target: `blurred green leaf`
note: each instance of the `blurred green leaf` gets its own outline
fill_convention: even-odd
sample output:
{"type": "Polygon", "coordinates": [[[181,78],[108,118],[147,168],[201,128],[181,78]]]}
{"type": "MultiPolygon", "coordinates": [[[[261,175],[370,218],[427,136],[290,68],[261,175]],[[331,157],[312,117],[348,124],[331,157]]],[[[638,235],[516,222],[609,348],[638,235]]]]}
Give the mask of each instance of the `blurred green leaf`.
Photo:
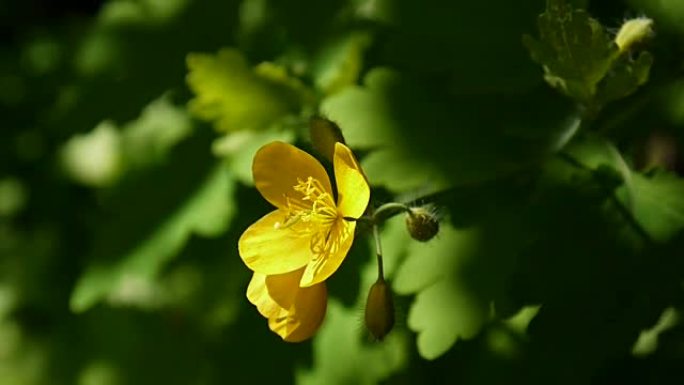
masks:
{"type": "Polygon", "coordinates": [[[193,126],[189,115],[185,109],[172,104],[167,95],[153,101],[144,108],[139,118],[123,126],[121,130],[122,147],[127,167],[139,167],[161,162],[175,145],[192,134],[193,126]]]}
{"type": "MultiPolygon", "coordinates": [[[[684,227],[684,179],[667,172],[661,171],[649,176],[637,173],[633,174],[632,185],[632,212],[636,220],[655,241],[667,241],[680,232],[684,227]]],[[[625,201],[627,192],[623,186],[616,193],[625,201]]]]}
{"type": "MultiPolygon", "coordinates": [[[[73,291],[70,301],[70,308],[76,312],[83,312],[104,298],[109,297],[143,295],[150,282],[159,272],[166,262],[177,254],[193,233],[207,237],[214,237],[225,231],[235,211],[231,198],[234,185],[233,178],[223,165],[217,165],[204,181],[195,187],[195,191],[183,202],[172,211],[164,213],[165,217],[147,236],[123,254],[115,256],[115,260],[107,262],[95,259],[80,278],[73,291]]],[[[103,250],[95,250],[94,254],[112,252],[103,250]]]]}
{"type": "Polygon", "coordinates": [[[104,187],[114,185],[127,172],[160,163],[173,147],[192,133],[193,126],[190,118],[186,111],[172,104],[167,96],[162,96],[145,107],[138,118],[120,127],[108,120],[102,122],[89,133],[76,135],[69,139],[62,148],[62,160],[65,170],[76,182],[93,187],[104,187]]]}
{"type": "Polygon", "coordinates": [[[363,327],[360,323],[363,317],[360,311],[345,308],[336,300],[330,298],[325,322],[314,341],[314,366],[310,371],[298,370],[296,376],[298,385],[330,384],[334,385],[375,384],[391,375],[406,365],[407,357],[407,340],[406,335],[396,332],[390,333],[382,343],[372,343],[365,334],[361,331],[363,327]]]}
{"type": "Polygon", "coordinates": [[[312,70],[315,85],[326,94],[332,94],[341,90],[345,87],[356,83],[362,68],[364,51],[370,43],[371,36],[364,33],[354,33],[327,44],[325,47],[317,56],[314,60],[312,70]]]}
{"type": "Polygon", "coordinates": [[[310,93],[301,82],[288,76],[284,69],[268,62],[262,63],[254,68],[250,67],[242,54],[235,49],[223,48],[215,55],[192,53],[187,56],[188,71],[187,81],[196,96],[189,103],[188,107],[191,113],[202,119],[214,122],[216,129],[221,132],[264,129],[286,115],[298,113],[303,106],[313,101],[310,93]]]}
{"type": "Polygon", "coordinates": [[[563,100],[557,99],[542,89],[521,95],[487,95],[460,97],[444,94],[442,90],[427,86],[415,79],[388,68],[375,68],[366,75],[363,86],[352,86],[323,100],[320,110],[339,125],[348,143],[352,148],[372,151],[361,162],[371,182],[397,192],[404,192],[419,189],[426,192],[434,192],[451,185],[479,183],[493,178],[511,174],[536,163],[564,145],[577,129],[576,111],[563,100]],[[541,112],[536,109],[537,104],[546,102],[548,108],[541,112]],[[535,110],[534,118],[528,115],[535,110]]]}
{"type": "Polygon", "coordinates": [[[643,330],[632,348],[632,354],[636,356],[646,356],[654,353],[657,348],[658,344],[659,335],[680,323],[680,316],[675,308],[671,307],[667,307],[662,313],[657,323],[652,328],[643,330]]]}
{"type": "Polygon", "coordinates": [[[120,133],[115,125],[109,121],[104,121],[97,126],[89,133],[76,135],[69,139],[63,146],[61,150],[61,157],[63,166],[68,175],[76,182],[93,187],[103,187],[110,186],[117,182],[123,173],[125,166],[120,133]]]}
{"type": "Polygon", "coordinates": [[[642,12],[651,16],[655,19],[657,24],[674,31],[680,34],[684,34],[684,3],[678,0],[662,0],[658,1],[642,0],[630,0],[629,3],[636,9],[642,10],[642,12]]]}

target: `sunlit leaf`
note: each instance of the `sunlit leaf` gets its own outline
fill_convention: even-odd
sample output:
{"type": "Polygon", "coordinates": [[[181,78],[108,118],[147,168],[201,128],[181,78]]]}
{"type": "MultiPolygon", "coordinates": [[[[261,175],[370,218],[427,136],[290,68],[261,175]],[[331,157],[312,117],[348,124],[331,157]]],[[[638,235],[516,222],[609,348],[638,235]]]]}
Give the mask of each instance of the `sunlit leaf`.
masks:
{"type": "Polygon", "coordinates": [[[489,305],[485,302],[465,284],[461,276],[469,258],[473,257],[473,248],[477,243],[478,234],[473,231],[460,231],[444,226],[437,238],[427,243],[412,243],[409,247],[407,259],[397,272],[394,284],[395,290],[401,294],[417,294],[409,312],[408,321],[409,327],[418,333],[417,343],[419,354],[428,359],[434,359],[445,353],[459,339],[468,339],[474,337],[481,329],[489,314],[489,305]]]}
{"type": "Polygon", "coordinates": [[[74,136],[65,143],[61,152],[63,166],[70,177],[76,182],[93,187],[102,187],[111,185],[117,181],[123,172],[125,167],[120,132],[112,122],[104,121],[88,133],[74,136]]]}
{"type": "Polygon", "coordinates": [[[190,118],[185,109],[173,105],[167,97],[163,96],[146,106],[139,118],[123,126],[121,130],[122,142],[122,149],[128,167],[140,167],[160,162],[173,147],[192,133],[193,126],[190,118]]]}
{"type": "Polygon", "coordinates": [[[636,356],[646,356],[654,353],[657,348],[659,335],[667,330],[672,328],[680,322],[680,316],[676,309],[670,306],[663,311],[657,323],[652,328],[644,330],[640,333],[639,337],[632,348],[632,354],[636,356]]]}
{"type": "Polygon", "coordinates": [[[603,26],[583,9],[576,9],[564,0],[547,0],[546,11],[538,17],[539,40],[525,34],[523,41],[529,50],[533,60],[542,65],[547,83],[573,99],[587,106],[590,114],[594,114],[607,102],[626,97],[647,81],[653,59],[649,53],[643,52],[634,61],[627,51],[622,52],[603,26]]]}
{"type": "Polygon", "coordinates": [[[215,55],[192,53],[187,56],[188,73],[187,81],[196,96],[190,102],[188,108],[196,116],[205,120],[214,122],[216,129],[223,132],[242,130],[256,130],[265,128],[284,116],[297,113],[306,104],[311,102],[309,91],[297,80],[288,76],[285,70],[271,63],[263,63],[254,68],[250,67],[243,55],[235,49],[224,48],[215,55]]]}
{"type": "MultiPolygon", "coordinates": [[[[654,239],[660,241],[668,240],[684,229],[684,179],[667,172],[657,172],[653,175],[633,174],[632,212],[636,220],[648,233],[654,239]]],[[[621,188],[618,193],[624,200],[626,192],[625,188],[621,188]]]]}
{"type": "Polygon", "coordinates": [[[363,64],[363,53],[370,40],[370,36],[366,34],[353,34],[334,43],[328,44],[315,60],[313,70],[316,86],[327,94],[332,94],[357,81],[363,64]]]}
{"type": "Polygon", "coordinates": [[[538,40],[526,34],[524,41],[534,60],[544,66],[546,80],[549,84],[581,102],[587,102],[592,99],[596,91],[596,85],[608,72],[618,53],[617,47],[612,41],[600,23],[589,15],[585,10],[575,9],[563,0],[547,0],[546,11],[538,18],[539,36],[538,40]]]}

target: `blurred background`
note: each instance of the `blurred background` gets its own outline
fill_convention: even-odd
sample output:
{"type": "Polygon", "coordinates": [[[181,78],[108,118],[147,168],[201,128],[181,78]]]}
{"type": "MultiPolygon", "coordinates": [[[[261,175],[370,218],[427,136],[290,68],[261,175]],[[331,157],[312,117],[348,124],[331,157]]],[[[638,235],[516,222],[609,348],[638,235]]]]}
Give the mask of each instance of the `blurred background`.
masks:
{"type": "Polygon", "coordinates": [[[542,0],[511,1],[291,0],[0,0],[0,385],[249,384],[502,384],[664,384],[684,381],[684,329],[680,323],[684,301],[684,189],[682,151],[684,136],[684,2],[677,0],[569,1],[602,24],[611,40],[626,19],[652,17],[654,33],[640,43],[654,58],[646,83],[604,105],[589,119],[577,102],[551,88],[523,42],[523,35],[539,37],[538,18],[547,3],[542,0]],[[374,246],[368,233],[361,232],[341,269],[330,279],[326,321],[314,339],[298,344],[283,343],[244,296],[251,274],[236,252],[239,235],[252,223],[272,209],[253,187],[250,167],[255,150],[273,140],[288,141],[312,153],[307,120],[319,113],[338,123],[371,181],[373,206],[392,201],[434,205],[441,220],[438,237],[424,243],[409,238],[402,215],[388,220],[381,229],[387,276],[395,294],[396,326],[383,342],[372,341],[362,320],[367,292],[375,277],[374,246]]]}

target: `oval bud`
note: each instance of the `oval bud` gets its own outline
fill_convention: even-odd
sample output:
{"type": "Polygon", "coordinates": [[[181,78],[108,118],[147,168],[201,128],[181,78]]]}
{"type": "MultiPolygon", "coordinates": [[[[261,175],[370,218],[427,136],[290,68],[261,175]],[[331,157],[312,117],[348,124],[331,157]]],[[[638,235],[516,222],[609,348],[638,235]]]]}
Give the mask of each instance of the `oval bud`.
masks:
{"type": "Polygon", "coordinates": [[[371,287],[368,294],[365,312],[365,323],[367,328],[373,337],[378,340],[382,340],[390,332],[394,325],[394,308],[391,288],[381,276],[371,287]]]}
{"type": "Polygon", "coordinates": [[[312,116],[309,122],[310,134],[311,141],[313,146],[316,151],[327,159],[332,162],[333,160],[335,145],[336,142],[345,143],[341,130],[337,124],[325,118],[318,116],[312,116]]]}
{"type": "Polygon", "coordinates": [[[618,46],[620,51],[623,52],[629,49],[636,44],[652,36],[653,32],[652,26],[653,24],[653,20],[645,17],[638,17],[624,22],[615,38],[615,42],[618,46]]]}
{"type": "Polygon", "coordinates": [[[434,211],[425,207],[417,207],[415,208],[410,208],[406,220],[406,226],[409,233],[413,239],[423,242],[429,241],[431,239],[439,232],[439,220],[434,211]]]}

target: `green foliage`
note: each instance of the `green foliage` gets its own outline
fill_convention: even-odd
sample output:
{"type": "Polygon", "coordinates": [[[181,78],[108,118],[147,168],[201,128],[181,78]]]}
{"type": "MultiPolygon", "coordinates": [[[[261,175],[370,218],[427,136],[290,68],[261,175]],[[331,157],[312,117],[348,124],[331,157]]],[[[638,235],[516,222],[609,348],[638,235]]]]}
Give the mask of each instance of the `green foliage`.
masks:
{"type": "MultiPolygon", "coordinates": [[[[633,174],[630,193],[631,197],[631,209],[636,220],[654,240],[667,241],[680,232],[684,227],[684,187],[684,182],[681,178],[666,172],[656,172],[652,175],[633,174]]],[[[624,188],[618,191],[626,197],[627,192],[624,188]]],[[[630,199],[625,201],[629,203],[630,199]]]]}
{"type": "MultiPolygon", "coordinates": [[[[362,322],[363,314],[360,310],[365,300],[365,294],[362,290],[357,303],[350,309],[344,307],[336,301],[329,302],[326,322],[314,344],[314,368],[309,371],[300,371],[297,376],[298,382],[304,384],[328,383],[333,384],[351,384],[355,383],[368,384],[376,383],[405,366],[408,353],[408,337],[404,331],[398,331],[392,334],[381,344],[374,344],[371,340],[371,336],[363,329],[362,322]]],[[[363,275],[371,279],[375,267],[370,263],[364,271],[372,273],[363,275]]],[[[361,289],[368,289],[372,281],[362,278],[361,289]]]]}
{"type": "Polygon", "coordinates": [[[216,56],[201,54],[190,54],[187,59],[189,71],[187,80],[190,87],[196,94],[196,98],[190,101],[189,110],[198,117],[210,121],[216,121],[215,126],[218,131],[255,130],[267,127],[278,119],[288,114],[297,112],[307,100],[307,90],[295,79],[289,78],[284,69],[265,61],[251,70],[246,60],[239,51],[225,48],[219,51],[216,56]]]}
{"type": "Polygon", "coordinates": [[[545,79],[548,84],[590,109],[590,114],[594,114],[608,102],[628,96],[647,81],[649,72],[653,59],[649,53],[643,51],[635,61],[624,54],[599,21],[591,17],[587,11],[575,8],[563,0],[547,0],[546,11],[538,18],[539,40],[525,34],[523,40],[535,61],[543,66],[545,79]]]}
{"type": "MultiPolygon", "coordinates": [[[[206,237],[217,236],[226,230],[236,209],[229,199],[235,184],[225,167],[217,166],[202,180],[196,181],[196,190],[191,192],[189,196],[182,196],[182,204],[169,211],[161,211],[162,218],[145,218],[155,226],[141,239],[136,239],[135,244],[127,244],[131,224],[126,217],[140,221],[142,217],[138,207],[132,205],[131,214],[119,213],[121,219],[106,225],[97,236],[102,241],[96,242],[93,252],[93,262],[78,281],[70,300],[70,306],[74,311],[81,312],[86,310],[102,299],[135,303],[139,300],[145,301],[145,286],[158,275],[164,263],[177,254],[193,233],[206,237]],[[113,255],[117,250],[122,253],[113,255]],[[115,235],[123,237],[118,240],[115,235]]],[[[125,191],[126,204],[135,203],[125,191]]],[[[143,202],[152,197],[141,197],[143,202]]],[[[179,175],[175,175],[174,182],[179,180],[179,175]]],[[[121,207],[121,202],[112,205],[121,207]]],[[[165,183],[161,179],[156,183],[165,183]]],[[[143,234],[137,234],[137,238],[143,234]]]]}
{"type": "Polygon", "coordinates": [[[417,344],[419,354],[428,359],[433,359],[442,355],[459,339],[468,339],[474,337],[480,330],[488,317],[489,309],[488,304],[463,283],[462,275],[467,271],[468,258],[472,258],[474,254],[472,249],[477,243],[472,240],[478,237],[475,231],[459,232],[447,227],[441,230],[439,238],[428,244],[413,243],[409,247],[407,258],[395,278],[394,287],[399,294],[416,294],[416,298],[409,312],[408,323],[410,328],[418,333],[417,344]]]}
{"type": "Polygon", "coordinates": [[[681,383],[684,249],[684,181],[682,177],[684,82],[681,71],[684,7],[679,0],[632,0],[622,3],[577,0],[489,1],[298,0],[284,3],[273,0],[103,0],[100,9],[73,9],[75,1],[56,7],[43,2],[9,2],[1,18],[7,35],[0,47],[0,102],[3,118],[0,157],[0,384],[18,385],[294,383],[301,384],[604,384],[681,383]],[[327,319],[312,340],[291,345],[278,338],[244,296],[251,272],[242,264],[236,244],[245,229],[272,209],[253,186],[251,165],[256,150],[275,139],[293,144],[323,159],[332,141],[312,145],[307,123],[314,114],[335,122],[360,162],[372,187],[372,207],[398,201],[379,224],[385,278],[393,291],[395,328],[381,341],[373,341],[364,325],[364,308],[369,289],[377,279],[376,250],[366,218],[359,219],[352,251],[328,282],[327,319]],[[414,241],[406,230],[404,206],[434,208],[440,231],[428,242],[414,241]],[[644,12],[631,38],[617,37],[617,19],[644,12]]]}

